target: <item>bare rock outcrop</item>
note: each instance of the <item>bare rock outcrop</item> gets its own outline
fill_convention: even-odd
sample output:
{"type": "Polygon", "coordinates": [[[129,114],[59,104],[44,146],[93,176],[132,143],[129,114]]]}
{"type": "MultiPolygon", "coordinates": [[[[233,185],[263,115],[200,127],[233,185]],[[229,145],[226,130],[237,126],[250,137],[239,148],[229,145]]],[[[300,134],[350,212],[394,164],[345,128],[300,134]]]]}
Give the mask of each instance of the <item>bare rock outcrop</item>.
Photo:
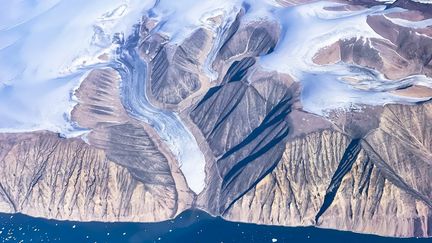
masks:
{"type": "Polygon", "coordinates": [[[324,200],[327,188],[338,165],[338,161],[342,158],[344,151],[348,145],[349,139],[341,133],[325,130],[324,131],[312,133],[284,144],[281,160],[275,168],[244,195],[244,196],[225,210],[224,217],[229,219],[238,221],[255,222],[260,222],[265,224],[284,225],[310,225],[314,223],[316,214],[319,210],[324,200]]]}
{"type": "MultiPolygon", "coordinates": [[[[290,131],[290,126],[287,117],[298,97],[298,86],[287,77],[282,78],[276,73],[265,73],[251,67],[255,72],[253,77],[228,73],[223,84],[212,88],[191,111],[190,115],[191,119],[209,146],[213,163],[208,163],[207,172],[209,184],[206,190],[197,203],[214,213],[220,214],[232,203],[242,196],[247,190],[274,168],[282,156],[283,148],[283,141],[290,131]],[[216,200],[206,201],[206,199],[215,197],[219,198],[216,200]]],[[[238,68],[230,68],[232,72],[238,68]]],[[[234,63],[232,67],[238,64],[234,63]]]]}
{"type": "MultiPolygon", "coordinates": [[[[427,124],[432,108],[429,102],[417,105],[390,105],[383,107],[365,106],[362,111],[338,113],[325,118],[303,112],[299,100],[298,86],[287,77],[261,71],[255,57],[272,50],[273,43],[263,29],[255,39],[268,44],[249,50],[241,40],[255,32],[238,21],[238,28],[220,49],[213,66],[219,73],[218,84],[211,88],[190,110],[190,116],[197,137],[201,137],[212,157],[207,167],[207,186],[197,201],[197,206],[229,220],[276,225],[310,225],[391,236],[406,237],[414,236],[425,237],[431,236],[432,199],[430,189],[432,169],[430,163],[430,128],[427,124]]],[[[342,40],[330,48],[335,63],[339,59],[359,65],[384,70],[384,62],[379,51],[368,44],[368,40],[342,40]]],[[[409,62],[418,65],[428,53],[417,53],[409,62]]],[[[428,69],[425,65],[403,76],[428,69]]],[[[400,46],[400,55],[408,55],[409,51],[400,46]]],[[[412,40],[419,45],[427,45],[428,41],[412,40]]]]}
{"type": "Polygon", "coordinates": [[[203,73],[201,65],[209,51],[212,38],[210,33],[207,29],[199,28],[179,45],[175,45],[166,43],[166,38],[158,34],[148,36],[141,45],[140,50],[142,56],[148,61],[149,67],[149,82],[147,82],[147,87],[149,98],[161,106],[177,105],[184,100],[200,89],[202,84],[200,80],[205,79],[203,73]]]}
{"type": "Polygon", "coordinates": [[[272,52],[277,43],[279,36],[279,27],[276,23],[263,21],[257,22],[241,22],[242,12],[240,12],[236,20],[229,29],[229,33],[218,51],[218,52],[212,65],[214,70],[219,73],[218,82],[228,81],[230,75],[238,75],[239,70],[243,72],[254,63],[254,58],[272,52]]]}
{"type": "Polygon", "coordinates": [[[0,182],[1,210],[7,212],[20,212],[35,216],[60,219],[87,221],[159,221],[173,217],[190,206],[193,199],[193,195],[179,169],[176,161],[151,127],[129,117],[121,104],[119,86],[119,75],[113,69],[102,69],[92,71],[76,92],[79,102],[72,113],[72,118],[81,126],[92,130],[87,136],[88,144],[79,138],[61,138],[50,132],[44,132],[17,134],[1,134],[0,161],[3,168],[0,182]]]}
{"type": "Polygon", "coordinates": [[[12,213],[19,212],[39,217],[85,221],[155,221],[173,217],[177,211],[177,203],[175,193],[175,188],[144,183],[137,177],[132,174],[130,170],[111,161],[103,150],[95,148],[85,143],[80,139],[67,139],[59,138],[56,134],[48,132],[40,132],[36,133],[12,134],[1,135],[0,141],[2,148],[0,190],[0,211],[12,213]]]}
{"type": "Polygon", "coordinates": [[[429,190],[432,179],[430,136],[432,131],[426,124],[430,118],[432,110],[431,102],[415,106],[391,105],[384,107],[378,128],[374,129],[362,139],[356,139],[333,129],[314,133],[288,140],[283,157],[275,169],[260,181],[240,199],[224,212],[224,217],[237,221],[282,225],[310,225],[401,237],[412,236],[429,237],[432,232],[432,197],[429,190]]]}
{"type": "MultiPolygon", "coordinates": [[[[432,128],[429,123],[432,118],[432,101],[410,105],[363,106],[360,111],[337,111],[325,117],[307,113],[301,107],[301,82],[296,82],[289,75],[263,69],[259,63],[259,57],[271,53],[279,42],[280,28],[277,23],[266,20],[256,22],[242,19],[247,10],[242,9],[227,29],[217,39],[209,29],[197,28],[180,43],[171,43],[167,37],[157,31],[158,20],[143,18],[138,44],[139,57],[145,61],[146,92],[137,92],[157,106],[177,112],[196,139],[206,159],[206,186],[199,195],[195,195],[189,188],[175,158],[153,127],[130,116],[120,95],[120,75],[112,68],[92,70],[75,94],[79,102],[72,112],[72,120],[79,126],[90,131],[84,137],[65,139],[46,131],[18,134],[0,134],[0,211],[25,213],[29,215],[59,219],[113,221],[157,221],[171,218],[186,209],[196,207],[229,220],[263,224],[291,226],[306,225],[401,237],[432,237],[432,128]],[[207,71],[218,73],[210,83],[207,71]]],[[[432,75],[432,39],[425,35],[429,29],[414,29],[393,24],[386,16],[374,15],[368,17],[368,24],[384,39],[362,38],[340,40],[318,52],[314,59],[315,64],[344,62],[377,70],[391,79],[400,79],[415,74],[432,75]]],[[[375,5],[376,1],[363,0],[354,5],[334,6],[331,11],[356,10],[375,5]]],[[[406,95],[428,97],[430,90],[407,86],[406,95]]],[[[277,0],[280,5],[288,6],[309,2],[277,0]]],[[[222,21],[218,16],[211,21],[222,21]]],[[[402,6],[401,0],[393,6],[402,6]]],[[[418,12],[416,4],[410,6],[418,12]]]]}
{"type": "Polygon", "coordinates": [[[384,74],[390,79],[401,79],[411,75],[419,74],[432,75],[432,39],[424,33],[427,29],[415,29],[397,25],[393,23],[383,15],[368,16],[367,22],[375,32],[383,37],[383,39],[373,38],[354,38],[345,40],[341,40],[319,51],[314,58],[314,62],[321,64],[335,63],[339,61],[355,64],[377,70],[384,74]]]}

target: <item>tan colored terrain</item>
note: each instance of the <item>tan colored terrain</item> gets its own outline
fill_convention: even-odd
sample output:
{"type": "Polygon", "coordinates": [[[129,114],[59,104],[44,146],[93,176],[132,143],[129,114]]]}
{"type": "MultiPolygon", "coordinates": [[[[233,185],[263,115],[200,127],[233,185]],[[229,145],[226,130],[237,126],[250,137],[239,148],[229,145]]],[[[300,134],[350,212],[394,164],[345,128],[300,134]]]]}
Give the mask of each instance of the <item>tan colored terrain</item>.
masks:
{"type": "MultiPolygon", "coordinates": [[[[244,22],[242,9],[221,42],[211,66],[218,75],[211,83],[202,69],[215,39],[209,30],[198,29],[185,41],[176,45],[169,44],[167,37],[152,30],[159,24],[156,19],[143,18],[138,49],[148,68],[146,88],[149,99],[155,106],[176,111],[196,139],[206,159],[206,186],[198,196],[190,190],[174,156],[152,127],[131,117],[122,104],[119,73],[110,68],[92,70],[75,93],[78,103],[72,111],[72,121],[90,132],[81,138],[62,138],[50,131],[0,135],[0,212],[20,212],[34,216],[85,221],[157,221],[169,219],[189,208],[199,208],[229,220],[262,224],[292,226],[305,225],[398,237],[432,237],[432,101],[410,105],[363,106],[357,110],[332,112],[327,118],[304,112],[301,102],[301,84],[288,75],[263,69],[258,58],[273,51],[279,40],[279,26],[271,21],[244,22]]],[[[359,39],[341,40],[319,51],[312,60],[320,66],[341,61],[379,70],[392,80],[415,74],[431,75],[432,39],[410,29],[396,26],[381,16],[371,16],[368,21],[371,27],[385,39],[359,39]]],[[[397,95],[421,98],[432,96],[431,88],[414,85],[392,92],[397,95]]],[[[363,5],[332,9],[338,11],[361,9],[363,5]]],[[[300,4],[308,1],[281,1],[282,5],[300,4]]],[[[405,14],[394,17],[413,19],[413,15],[405,14]]],[[[214,17],[213,21],[220,22],[222,18],[214,17]]],[[[364,0],[356,3],[374,4],[364,0]]],[[[350,82],[356,82],[355,78],[346,78],[350,82]]]]}
{"type": "Polygon", "coordinates": [[[314,63],[321,65],[332,64],[341,61],[375,69],[382,73],[389,79],[396,80],[404,78],[410,75],[419,74],[424,74],[431,77],[432,72],[432,68],[429,57],[432,53],[432,40],[430,37],[432,34],[431,28],[415,29],[411,29],[393,24],[383,16],[376,15],[368,17],[368,23],[372,28],[376,32],[384,38],[382,39],[375,38],[367,39],[362,38],[358,39],[341,40],[321,49],[313,58],[314,63]]]}
{"type": "Polygon", "coordinates": [[[335,172],[349,143],[350,138],[339,132],[326,129],[320,132],[312,132],[304,137],[291,140],[287,143],[282,159],[276,168],[225,212],[224,217],[234,221],[253,222],[281,225],[317,225],[321,227],[335,228],[353,231],[403,237],[410,236],[429,236],[432,228],[432,195],[429,189],[432,176],[432,166],[431,162],[432,151],[431,142],[432,128],[426,125],[432,116],[432,105],[428,103],[420,106],[405,106],[397,105],[387,106],[383,111],[379,127],[369,134],[361,143],[359,152],[354,158],[351,170],[336,177],[340,180],[340,185],[332,202],[316,222],[316,217],[323,203],[327,188],[335,177],[335,172]]]}
{"type": "Polygon", "coordinates": [[[407,88],[396,90],[391,93],[393,93],[398,95],[403,96],[418,98],[425,98],[432,97],[432,90],[431,88],[422,86],[415,85],[407,88]]]}
{"type": "Polygon", "coordinates": [[[2,146],[0,190],[0,211],[12,213],[19,212],[38,217],[86,221],[157,221],[172,217],[176,214],[177,208],[173,189],[169,190],[161,186],[152,186],[144,184],[126,168],[111,161],[103,150],[95,148],[85,143],[80,139],[63,139],[50,132],[40,132],[36,133],[12,134],[1,135],[0,142],[2,146]],[[162,198],[160,193],[167,193],[162,198]]]}
{"type": "Polygon", "coordinates": [[[189,189],[175,159],[150,126],[141,123],[128,117],[119,99],[119,75],[111,69],[93,70],[84,81],[76,93],[79,103],[72,112],[72,117],[79,125],[93,130],[85,137],[91,144],[87,144],[79,138],[67,139],[61,138],[50,132],[44,132],[20,134],[1,134],[0,162],[3,168],[0,183],[0,210],[6,212],[20,212],[35,216],[60,219],[87,221],[143,221],[150,222],[164,220],[173,217],[190,206],[194,196],[189,189]]]}

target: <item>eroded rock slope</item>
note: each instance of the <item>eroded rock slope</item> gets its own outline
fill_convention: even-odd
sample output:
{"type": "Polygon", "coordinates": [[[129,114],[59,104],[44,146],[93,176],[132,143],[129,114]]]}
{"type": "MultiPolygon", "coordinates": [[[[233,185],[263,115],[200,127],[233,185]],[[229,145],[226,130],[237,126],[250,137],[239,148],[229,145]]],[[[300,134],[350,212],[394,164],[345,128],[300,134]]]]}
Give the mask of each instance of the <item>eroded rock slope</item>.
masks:
{"type": "MultiPolygon", "coordinates": [[[[397,2],[390,7],[407,5],[409,11],[367,16],[367,24],[377,35],[373,38],[343,38],[318,51],[309,65],[344,65],[357,68],[361,71],[386,76],[385,82],[372,88],[355,79],[346,79],[356,88],[375,91],[388,86],[386,90],[420,99],[409,100],[412,104],[354,105],[348,109],[335,109],[320,115],[308,113],[304,108],[304,85],[295,75],[272,70],[262,65],[264,57],[274,54],[283,42],[287,29],[272,19],[250,20],[248,4],[242,4],[231,21],[223,22],[223,16],[211,16],[209,26],[196,28],[186,39],[173,41],[166,33],[157,32],[166,24],[150,14],[143,19],[137,49],[140,58],[146,62],[145,85],[139,85],[153,105],[176,112],[195,138],[206,159],[205,189],[196,196],[189,188],[176,159],[165,143],[150,125],[132,118],[122,105],[120,75],[112,68],[93,70],[75,93],[79,102],[72,112],[72,120],[90,132],[82,138],[65,139],[46,131],[30,133],[0,135],[0,163],[2,167],[0,181],[0,211],[21,212],[36,216],[64,219],[114,221],[157,221],[167,219],[190,207],[199,208],[229,220],[284,226],[310,225],[397,237],[432,237],[432,231],[432,103],[426,82],[396,84],[420,75],[423,81],[431,76],[432,45],[430,25],[420,28],[404,26],[397,19],[422,21],[430,18],[430,14],[415,5],[397,2]]],[[[350,4],[329,8],[325,11],[362,11],[379,3],[364,0],[354,4],[349,1],[336,1],[350,4]]],[[[332,87],[320,86],[322,76],[315,74],[317,87],[341,96],[332,87]]],[[[309,1],[275,1],[284,8],[309,1]]],[[[379,75],[368,75],[378,79],[379,75]]]]}
{"type": "Polygon", "coordinates": [[[44,132],[17,134],[2,134],[0,163],[2,163],[1,196],[1,210],[7,212],[20,212],[35,216],[62,219],[87,221],[91,220],[106,221],[158,221],[173,217],[191,205],[193,196],[182,175],[175,160],[164,144],[160,142],[151,127],[128,117],[122,106],[119,96],[119,75],[112,69],[93,70],[77,91],[77,96],[80,102],[71,113],[79,125],[93,130],[87,135],[88,144],[79,138],[69,139],[61,138],[52,132],[44,132]]]}

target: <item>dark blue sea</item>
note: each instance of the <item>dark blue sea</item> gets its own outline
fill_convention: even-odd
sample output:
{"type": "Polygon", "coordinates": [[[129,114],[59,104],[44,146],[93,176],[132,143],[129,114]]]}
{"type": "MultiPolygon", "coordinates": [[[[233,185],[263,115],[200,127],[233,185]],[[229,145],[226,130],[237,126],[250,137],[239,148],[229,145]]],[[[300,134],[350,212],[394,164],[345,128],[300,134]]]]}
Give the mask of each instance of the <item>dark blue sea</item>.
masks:
{"type": "Polygon", "coordinates": [[[82,222],[49,220],[31,217],[20,214],[0,214],[0,241],[5,242],[70,242],[74,243],[89,242],[112,242],[116,243],[125,242],[137,243],[142,242],[209,243],[248,242],[271,243],[290,242],[294,243],[331,242],[359,243],[404,242],[432,242],[432,239],[404,239],[390,238],[310,227],[289,227],[269,226],[230,222],[224,220],[218,217],[213,217],[201,211],[189,210],[179,215],[176,219],[157,223],[116,223],[82,222]]]}

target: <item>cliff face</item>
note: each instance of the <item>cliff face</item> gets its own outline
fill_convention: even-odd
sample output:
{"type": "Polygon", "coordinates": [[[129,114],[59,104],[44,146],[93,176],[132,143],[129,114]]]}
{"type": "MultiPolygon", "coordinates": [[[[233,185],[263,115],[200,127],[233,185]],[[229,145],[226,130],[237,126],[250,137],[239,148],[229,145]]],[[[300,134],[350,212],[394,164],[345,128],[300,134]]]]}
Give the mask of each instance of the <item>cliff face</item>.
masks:
{"type": "Polygon", "coordinates": [[[173,216],[177,212],[178,208],[175,188],[143,182],[128,169],[113,162],[109,159],[105,151],[90,146],[79,139],[63,139],[52,133],[46,132],[41,133],[1,135],[2,152],[0,188],[1,202],[0,207],[2,212],[19,212],[34,216],[61,219],[88,221],[90,220],[107,221],[149,221],[162,220],[173,216]]]}
{"type": "MultiPolygon", "coordinates": [[[[189,192],[183,177],[179,171],[176,160],[150,126],[128,116],[120,100],[120,95],[119,84],[120,78],[116,71],[110,69],[94,70],[87,78],[77,91],[76,95],[80,102],[72,112],[73,118],[78,124],[86,128],[93,129],[87,136],[89,143],[93,146],[104,150],[110,159],[120,165],[127,168],[137,179],[144,183],[167,188],[177,198],[177,189],[184,191],[185,196],[180,195],[180,203],[184,205],[182,198],[186,197],[190,198],[186,202],[191,200],[191,195],[187,195],[189,192]],[[178,183],[179,188],[175,188],[178,183]]],[[[174,202],[179,201],[175,197],[174,202]]]]}
{"type": "Polygon", "coordinates": [[[422,105],[414,106],[391,105],[385,107],[380,119],[380,126],[368,134],[361,143],[363,151],[359,155],[351,171],[341,185],[340,192],[335,199],[336,204],[328,209],[327,216],[323,215],[322,224],[328,226],[333,227],[339,224],[341,228],[372,232],[382,234],[381,231],[398,236],[410,235],[417,236],[431,236],[431,207],[432,199],[429,186],[432,177],[430,158],[431,153],[430,138],[432,130],[427,124],[432,114],[432,107],[430,102],[422,105]],[[342,224],[334,217],[338,213],[345,214],[352,219],[342,224]],[[329,222],[325,224],[325,217],[329,222]]]}
{"type": "Polygon", "coordinates": [[[333,175],[344,152],[349,142],[347,137],[340,133],[327,130],[322,131],[309,134],[286,143],[283,148],[281,160],[275,168],[252,188],[241,198],[225,210],[224,216],[230,219],[234,220],[254,222],[261,222],[266,224],[287,225],[312,225],[315,221],[315,217],[323,202],[327,187],[330,183],[333,175]]]}
{"type": "MultiPolygon", "coordinates": [[[[256,28],[239,23],[238,28],[222,46],[215,60],[214,67],[219,73],[219,84],[210,89],[197,104],[190,109],[191,120],[200,131],[197,136],[203,138],[210,149],[212,163],[208,164],[207,175],[209,184],[198,198],[198,206],[229,220],[277,225],[307,225],[402,237],[413,236],[431,236],[432,218],[430,187],[432,178],[430,136],[431,128],[427,123],[432,113],[431,102],[415,105],[388,105],[384,107],[364,107],[362,111],[350,112],[337,112],[326,118],[316,116],[302,112],[298,88],[289,77],[283,77],[276,73],[265,73],[256,63],[255,57],[272,49],[272,38],[264,35],[266,23],[261,31],[249,31],[256,28]],[[262,40],[260,48],[245,49],[242,39],[244,37],[262,40]]],[[[385,62],[377,51],[368,52],[347,40],[340,45],[351,49],[343,49],[337,55],[347,62],[354,60],[358,65],[367,66],[368,62],[373,63],[385,62]]],[[[413,73],[428,69],[421,65],[413,73]]],[[[409,52],[401,47],[397,50],[403,53],[409,52]]],[[[417,41],[418,45],[426,45],[428,42],[417,41]]],[[[410,64],[424,63],[410,60],[410,64]]],[[[423,57],[431,54],[415,54],[423,57]]]]}
{"type": "MultiPolygon", "coordinates": [[[[432,118],[432,101],[393,105],[365,105],[343,110],[336,109],[326,115],[314,115],[303,110],[303,83],[292,75],[270,70],[262,66],[265,56],[275,54],[277,46],[283,44],[283,28],[271,19],[250,20],[247,16],[248,6],[244,5],[222,29],[198,27],[183,41],[172,43],[159,29],[158,18],[144,17],[136,50],[147,65],[143,76],[135,87],[163,112],[167,110],[175,111],[196,139],[206,158],[204,190],[196,196],[189,188],[176,158],[155,128],[131,115],[129,106],[140,101],[122,102],[120,73],[112,68],[94,69],[75,93],[78,103],[72,112],[72,121],[90,132],[81,138],[63,138],[46,131],[17,134],[0,134],[0,195],[0,211],[25,213],[30,215],[60,219],[114,221],[157,221],[171,218],[187,208],[196,207],[230,220],[284,226],[307,225],[399,237],[432,237],[432,126],[428,123],[432,118]]],[[[354,38],[340,39],[316,53],[313,61],[320,66],[335,63],[371,68],[396,82],[415,74],[431,75],[432,45],[430,28],[410,28],[395,24],[386,17],[376,14],[367,18],[367,23],[381,38],[354,38]]],[[[417,89],[407,82],[407,96],[430,98],[430,93],[421,81],[417,89]]],[[[332,11],[352,11],[365,9],[377,3],[366,0],[355,5],[335,6],[332,11]]],[[[392,17],[425,19],[429,15],[410,12],[393,13],[392,17]]],[[[275,1],[285,7],[309,1],[275,1]]],[[[213,16],[210,21],[213,27],[222,24],[222,16],[213,16]]],[[[320,74],[316,74],[317,87],[321,89],[320,74]]],[[[371,88],[357,80],[362,89],[371,88]]]]}
{"type": "MultiPolygon", "coordinates": [[[[290,129],[288,122],[283,119],[290,111],[293,102],[291,92],[286,86],[274,84],[274,88],[266,94],[265,87],[246,85],[242,81],[225,84],[213,95],[198,105],[191,114],[193,120],[201,130],[209,145],[216,160],[214,167],[208,171],[212,182],[208,189],[210,194],[217,192],[219,196],[219,205],[211,202],[207,202],[207,207],[212,208],[217,207],[217,212],[221,212],[234,200],[239,197],[275,166],[281,156],[281,142],[287,135],[290,129]]],[[[266,83],[271,83],[271,79],[266,79],[266,83]]]]}
{"type": "Polygon", "coordinates": [[[425,125],[432,114],[432,105],[429,103],[417,106],[408,106],[394,105],[385,107],[380,120],[380,125],[363,138],[354,139],[338,131],[326,130],[309,134],[305,136],[288,140],[283,157],[276,168],[225,212],[224,216],[232,220],[250,222],[261,222],[266,224],[287,225],[311,225],[384,235],[403,236],[430,236],[432,227],[431,222],[432,213],[430,187],[432,173],[429,157],[431,153],[430,140],[431,127],[425,125]]]}
{"type": "Polygon", "coordinates": [[[82,127],[93,129],[87,136],[88,144],[79,138],[69,139],[61,138],[50,132],[43,132],[19,134],[1,134],[0,161],[2,165],[1,194],[1,210],[7,212],[20,212],[35,216],[62,219],[87,221],[91,220],[106,221],[158,221],[173,217],[192,205],[193,196],[178,167],[177,163],[164,144],[160,142],[151,127],[128,117],[120,101],[119,84],[119,75],[112,69],[93,70],[77,91],[79,103],[72,112],[73,119],[82,127]]]}
{"type": "MultiPolygon", "coordinates": [[[[378,112],[379,121],[375,126],[373,117],[362,122],[346,119],[333,125],[315,125],[326,121],[297,111],[292,112],[287,104],[287,110],[279,113],[280,103],[273,110],[263,111],[266,116],[259,125],[249,133],[227,149],[219,148],[218,140],[226,147],[242,134],[241,129],[253,123],[253,119],[245,120],[247,116],[232,123],[221,121],[219,127],[228,127],[224,137],[213,140],[210,131],[204,134],[217,159],[215,165],[208,170],[211,183],[199,199],[203,207],[230,220],[279,225],[311,225],[384,235],[401,236],[430,236],[432,220],[430,185],[432,178],[430,137],[431,129],[427,124],[432,112],[432,107],[430,103],[414,106],[391,105],[378,112]],[[306,123],[305,119],[297,119],[303,114],[312,126],[300,133],[303,125],[297,123],[306,123]],[[344,125],[344,131],[336,125],[344,125]],[[286,133],[279,129],[285,129],[286,133]]],[[[257,114],[259,104],[249,105],[245,107],[238,106],[242,111],[253,110],[257,114]]],[[[206,113],[205,119],[211,119],[209,114],[217,116],[214,120],[226,117],[215,112],[206,113]]],[[[205,99],[191,114],[197,114],[205,99]]],[[[221,109],[228,112],[233,109],[221,109]]],[[[212,110],[211,106],[204,110],[212,110]]],[[[199,116],[193,116],[200,121],[199,116]]],[[[232,101],[228,104],[238,103],[232,101]]]]}

